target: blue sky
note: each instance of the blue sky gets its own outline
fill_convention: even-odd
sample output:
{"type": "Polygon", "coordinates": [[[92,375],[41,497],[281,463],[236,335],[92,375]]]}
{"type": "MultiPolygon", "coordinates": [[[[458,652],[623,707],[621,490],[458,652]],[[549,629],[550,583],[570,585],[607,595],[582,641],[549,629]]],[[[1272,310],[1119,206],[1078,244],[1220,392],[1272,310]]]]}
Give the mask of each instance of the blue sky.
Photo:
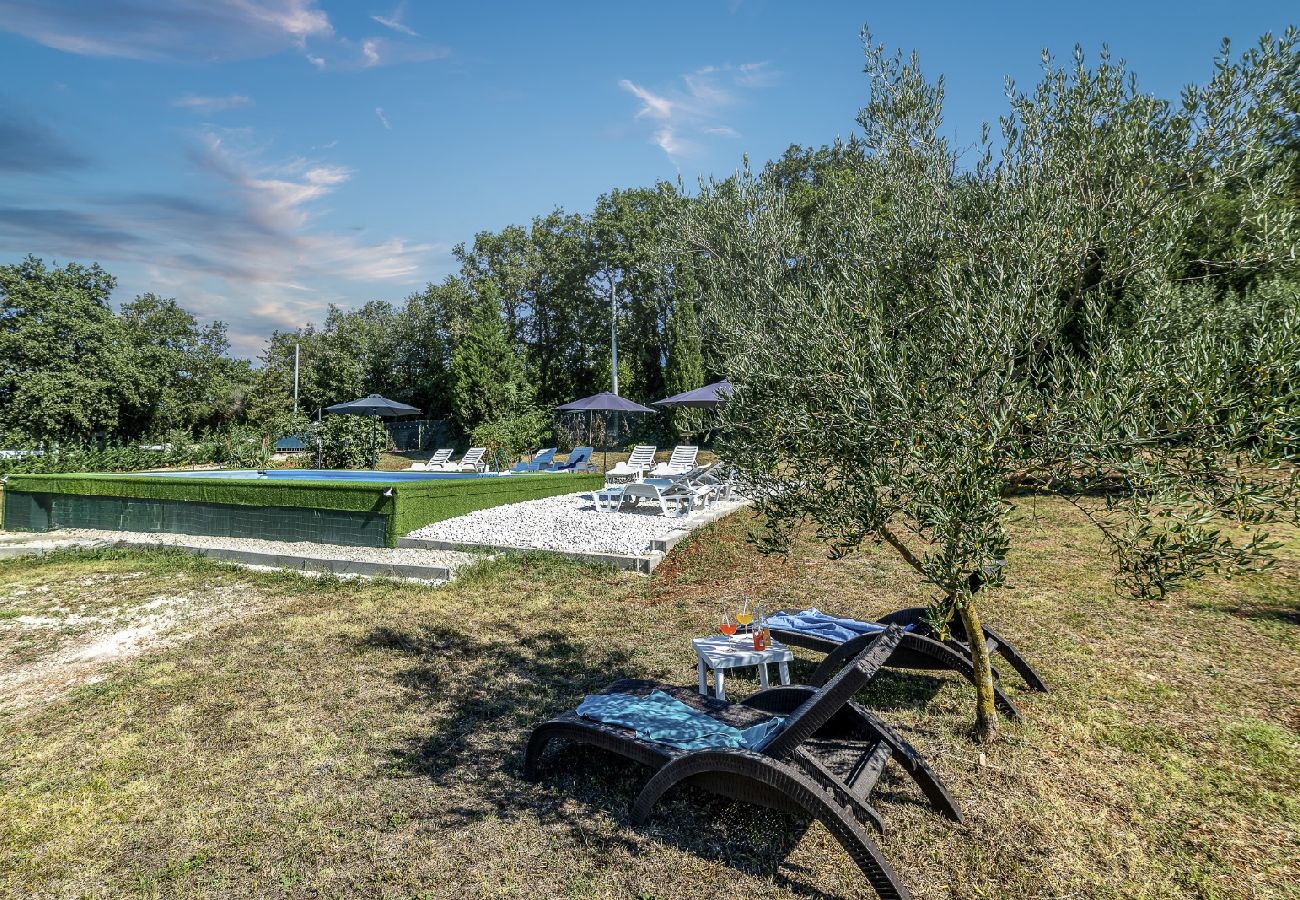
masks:
{"type": "Polygon", "coordinates": [[[1092,55],[1106,42],[1137,71],[1142,89],[1171,98],[1188,81],[1206,79],[1223,35],[1242,49],[1266,30],[1280,31],[1300,17],[1285,3],[922,4],[727,0],[639,3],[460,3],[306,0],[0,0],[0,262],[32,253],[50,260],[98,261],[119,277],[118,302],[148,289],[175,298],[201,318],[228,321],[236,354],[256,355],[269,331],[320,319],[327,304],[399,299],[453,271],[452,245],[559,206],[586,212],[601,192],[668,179],[730,175],[746,152],[758,162],[780,154],[790,143],[821,144],[851,132],[867,91],[858,32],[864,23],[890,46],[918,50],[928,73],[947,77],[947,124],[957,142],[970,142],[1005,109],[1004,75],[1027,87],[1036,80],[1042,47],[1065,59],[1077,41],[1092,55]]]}

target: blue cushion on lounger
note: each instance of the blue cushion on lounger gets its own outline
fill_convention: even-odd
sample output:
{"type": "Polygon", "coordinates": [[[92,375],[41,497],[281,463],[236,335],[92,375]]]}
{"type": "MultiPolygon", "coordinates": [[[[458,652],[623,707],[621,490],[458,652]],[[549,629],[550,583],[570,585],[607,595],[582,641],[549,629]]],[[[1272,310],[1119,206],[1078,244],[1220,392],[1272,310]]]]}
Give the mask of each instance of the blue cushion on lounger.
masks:
{"type": "MultiPolygon", "coordinates": [[[[823,613],[814,607],[800,612],[790,613],[780,612],[766,619],[769,628],[778,629],[807,634],[843,643],[863,634],[882,632],[886,627],[875,623],[868,623],[848,618],[840,618],[823,613]]],[[[913,630],[910,625],[903,630],[913,630]]]]}
{"type": "Polygon", "coordinates": [[[657,689],[648,695],[616,693],[586,696],[577,709],[579,715],[597,721],[633,729],[639,738],[686,750],[714,748],[756,749],[783,726],[784,719],[778,717],[766,720],[743,730],[725,724],[657,689]]]}

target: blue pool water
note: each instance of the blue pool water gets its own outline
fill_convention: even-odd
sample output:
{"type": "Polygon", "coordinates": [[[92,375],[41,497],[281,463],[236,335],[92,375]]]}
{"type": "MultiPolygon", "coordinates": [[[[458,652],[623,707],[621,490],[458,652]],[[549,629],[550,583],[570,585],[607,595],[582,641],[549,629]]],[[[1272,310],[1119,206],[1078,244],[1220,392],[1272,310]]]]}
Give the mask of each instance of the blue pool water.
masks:
{"type": "Polygon", "coordinates": [[[137,473],[154,477],[176,477],[214,479],[243,479],[293,481],[344,481],[374,483],[398,483],[416,481],[472,479],[488,477],[499,477],[498,473],[459,473],[359,470],[273,469],[263,470],[222,470],[147,472],[137,473]]]}

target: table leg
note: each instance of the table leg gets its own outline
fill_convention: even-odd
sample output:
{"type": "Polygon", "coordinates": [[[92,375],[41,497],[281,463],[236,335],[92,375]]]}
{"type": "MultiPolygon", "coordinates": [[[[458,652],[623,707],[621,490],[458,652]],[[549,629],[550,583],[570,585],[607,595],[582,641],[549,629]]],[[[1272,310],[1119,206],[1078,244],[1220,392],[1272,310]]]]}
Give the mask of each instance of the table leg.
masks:
{"type": "Polygon", "coordinates": [[[764,662],[759,664],[759,678],[761,688],[766,689],[769,687],[768,671],[766,662],[764,662]]]}
{"type": "Polygon", "coordinates": [[[726,701],[725,688],[725,677],[723,669],[714,669],[715,695],[716,699],[726,701]]]}
{"type": "Polygon", "coordinates": [[[778,666],[781,685],[790,685],[790,676],[787,662],[781,661],[778,666]]]}
{"type": "Polygon", "coordinates": [[[697,659],[698,681],[698,693],[703,696],[707,696],[707,688],[706,665],[703,658],[697,659]]]}

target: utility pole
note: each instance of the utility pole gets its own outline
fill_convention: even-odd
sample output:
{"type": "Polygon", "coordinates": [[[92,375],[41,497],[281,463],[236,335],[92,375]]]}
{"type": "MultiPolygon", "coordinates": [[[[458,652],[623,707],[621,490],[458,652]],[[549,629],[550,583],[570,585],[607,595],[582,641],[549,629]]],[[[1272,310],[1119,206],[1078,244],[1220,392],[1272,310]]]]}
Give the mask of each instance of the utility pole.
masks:
{"type": "Polygon", "coordinates": [[[298,414],[299,402],[299,355],[300,345],[295,342],[294,371],[294,384],[293,388],[294,402],[294,414],[298,414]]]}
{"type": "Polygon", "coordinates": [[[615,395],[619,395],[617,337],[616,328],[617,304],[617,284],[611,271],[609,276],[611,289],[611,375],[612,391],[615,395]]]}

